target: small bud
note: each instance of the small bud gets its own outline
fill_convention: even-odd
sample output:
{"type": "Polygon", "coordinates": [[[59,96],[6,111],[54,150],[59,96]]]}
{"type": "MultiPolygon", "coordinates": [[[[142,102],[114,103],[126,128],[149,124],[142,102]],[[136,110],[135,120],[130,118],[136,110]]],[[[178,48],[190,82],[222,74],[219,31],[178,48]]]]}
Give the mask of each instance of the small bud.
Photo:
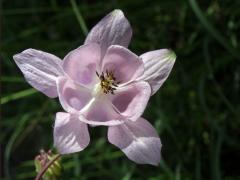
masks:
{"type": "MultiPolygon", "coordinates": [[[[43,151],[45,150],[40,150],[40,154],[36,156],[34,161],[35,165],[36,171],[38,174],[47,164],[47,163],[54,159],[57,155],[58,154],[53,154],[51,150],[50,150],[47,152],[43,151]]],[[[56,159],[49,167],[46,171],[42,178],[44,180],[54,180],[59,179],[59,178],[61,174],[61,168],[62,170],[60,163],[60,159],[56,159]]]]}

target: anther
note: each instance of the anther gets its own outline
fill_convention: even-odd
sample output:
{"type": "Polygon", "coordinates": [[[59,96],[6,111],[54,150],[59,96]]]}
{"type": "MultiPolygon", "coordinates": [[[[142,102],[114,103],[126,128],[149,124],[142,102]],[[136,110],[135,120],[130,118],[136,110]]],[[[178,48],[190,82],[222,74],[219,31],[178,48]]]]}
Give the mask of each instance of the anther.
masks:
{"type": "Polygon", "coordinates": [[[103,71],[100,76],[99,74],[96,70],[96,74],[100,80],[101,81],[100,84],[103,91],[103,93],[107,94],[108,93],[114,94],[114,92],[118,86],[119,82],[116,82],[116,78],[114,76],[114,72],[112,71],[106,70],[106,75],[103,71]]]}

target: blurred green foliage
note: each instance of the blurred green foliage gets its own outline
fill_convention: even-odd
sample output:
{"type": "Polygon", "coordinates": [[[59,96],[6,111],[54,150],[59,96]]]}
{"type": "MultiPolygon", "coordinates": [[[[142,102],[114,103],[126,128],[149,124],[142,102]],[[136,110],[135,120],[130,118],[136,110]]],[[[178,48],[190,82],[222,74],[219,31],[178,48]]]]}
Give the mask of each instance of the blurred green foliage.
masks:
{"type": "Polygon", "coordinates": [[[32,179],[36,176],[33,160],[41,148],[48,149],[52,148],[53,139],[52,135],[55,112],[62,111],[57,99],[50,99],[33,89],[28,85],[11,57],[15,54],[30,47],[52,53],[62,58],[70,51],[83,43],[87,30],[94,26],[101,18],[114,9],[122,9],[132,25],[133,31],[133,36],[130,49],[139,55],[147,51],[163,48],[171,48],[177,53],[177,61],[169,78],[157,94],[152,97],[144,115],[156,128],[160,135],[163,146],[161,163],[159,167],[154,167],[147,165],[137,165],[126,158],[121,151],[109,144],[106,140],[106,127],[100,127],[90,128],[91,142],[88,148],[81,152],[73,155],[68,155],[62,158],[64,170],[62,179],[115,179],[127,180],[194,179],[198,180],[205,179],[217,180],[222,179],[231,180],[240,179],[239,163],[240,159],[240,52],[239,44],[240,33],[240,1],[234,0],[219,1],[215,0],[206,1],[186,0],[175,1],[171,0],[148,1],[144,0],[113,0],[99,1],[83,0],[76,3],[72,1],[42,0],[3,0],[0,11],[2,30],[0,46],[1,60],[1,129],[0,133],[1,151],[1,175],[3,179],[32,179]]]}

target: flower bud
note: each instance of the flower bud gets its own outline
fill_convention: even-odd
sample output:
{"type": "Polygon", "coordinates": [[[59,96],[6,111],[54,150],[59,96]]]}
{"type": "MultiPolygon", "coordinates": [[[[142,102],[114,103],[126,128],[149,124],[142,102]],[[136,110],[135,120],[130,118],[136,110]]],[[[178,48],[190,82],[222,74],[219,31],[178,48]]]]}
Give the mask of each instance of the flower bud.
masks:
{"type": "MultiPolygon", "coordinates": [[[[53,154],[51,150],[50,150],[47,152],[43,151],[45,150],[40,150],[40,154],[36,156],[34,162],[36,170],[37,174],[38,173],[52,160],[57,156],[57,154],[53,154]]],[[[61,174],[61,168],[62,170],[60,163],[60,159],[57,159],[50,165],[42,177],[43,180],[54,180],[59,179],[59,178],[61,174]]]]}

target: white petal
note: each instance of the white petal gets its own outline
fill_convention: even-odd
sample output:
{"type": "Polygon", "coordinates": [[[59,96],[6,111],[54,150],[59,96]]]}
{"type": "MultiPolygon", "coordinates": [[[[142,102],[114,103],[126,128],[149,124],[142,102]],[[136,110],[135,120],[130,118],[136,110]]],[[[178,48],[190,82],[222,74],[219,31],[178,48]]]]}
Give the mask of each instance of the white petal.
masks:
{"type": "Polygon", "coordinates": [[[82,109],[91,99],[92,98],[91,93],[91,91],[87,88],[78,84],[74,83],[74,81],[70,80],[72,79],[62,76],[57,79],[57,88],[60,102],[65,111],[69,112],[70,113],[76,113],[82,109]]]}
{"type": "Polygon", "coordinates": [[[121,84],[128,83],[135,80],[139,77],[144,73],[144,67],[143,63],[140,58],[129,50],[121,46],[115,45],[111,45],[107,50],[107,51],[102,61],[102,71],[106,73],[106,70],[115,72],[114,73],[114,78],[115,76],[116,80],[121,82],[121,84]]]}
{"type": "Polygon", "coordinates": [[[107,99],[103,98],[94,98],[79,112],[81,113],[80,117],[81,121],[91,125],[98,125],[111,126],[121,124],[123,123],[124,116],[123,118],[118,112],[116,112],[112,106],[112,105],[107,99]]]}
{"type": "Polygon", "coordinates": [[[87,125],[79,120],[77,116],[71,115],[67,113],[59,112],[56,115],[55,123],[54,128],[54,145],[58,150],[60,154],[67,154],[77,152],[82,150],[87,147],[90,141],[90,139],[87,125]]]}
{"type": "Polygon", "coordinates": [[[140,56],[142,58],[144,65],[145,70],[144,74],[137,80],[143,80],[147,81],[150,85],[152,89],[152,95],[156,93],[156,92],[162,85],[165,81],[169,75],[175,62],[176,58],[176,56],[174,52],[170,50],[166,49],[160,49],[162,50],[157,50],[148,52],[140,56]]]}
{"type": "Polygon", "coordinates": [[[101,50],[98,44],[94,43],[91,44],[83,45],[72,51],[66,55],[63,61],[63,68],[67,75],[73,80],[77,83],[78,83],[87,87],[92,88],[93,86],[98,80],[96,73],[97,70],[99,73],[101,50]]]}
{"type": "Polygon", "coordinates": [[[134,121],[138,119],[143,113],[147,105],[149,99],[151,95],[151,89],[150,85],[146,82],[145,81],[142,81],[138,82],[134,82],[125,86],[117,88],[114,95],[108,95],[111,101],[114,106],[122,116],[126,117],[134,121]]]}
{"type": "Polygon", "coordinates": [[[123,124],[122,125],[114,126],[109,127],[108,134],[108,138],[109,142],[113,144],[119,148],[125,153],[128,158],[137,163],[141,164],[145,164],[158,165],[161,155],[160,156],[161,146],[161,142],[159,137],[156,131],[148,121],[142,118],[139,118],[136,122],[131,121],[127,121],[123,124]]]}
{"type": "Polygon", "coordinates": [[[101,47],[101,53],[103,57],[107,49],[110,45],[120,45],[126,47],[127,47],[130,42],[132,34],[131,26],[121,10],[114,10],[102,19],[98,24],[94,26],[88,35],[85,41],[85,44],[94,43],[99,43],[101,47]]]}
{"type": "Polygon", "coordinates": [[[62,60],[57,57],[51,54],[41,51],[33,49],[27,49],[21,53],[14,55],[13,58],[20,69],[24,75],[24,76],[28,83],[32,85],[32,86],[46,95],[52,98],[57,97],[57,93],[56,82],[57,77],[62,75],[64,74],[62,68],[62,60]]]}

